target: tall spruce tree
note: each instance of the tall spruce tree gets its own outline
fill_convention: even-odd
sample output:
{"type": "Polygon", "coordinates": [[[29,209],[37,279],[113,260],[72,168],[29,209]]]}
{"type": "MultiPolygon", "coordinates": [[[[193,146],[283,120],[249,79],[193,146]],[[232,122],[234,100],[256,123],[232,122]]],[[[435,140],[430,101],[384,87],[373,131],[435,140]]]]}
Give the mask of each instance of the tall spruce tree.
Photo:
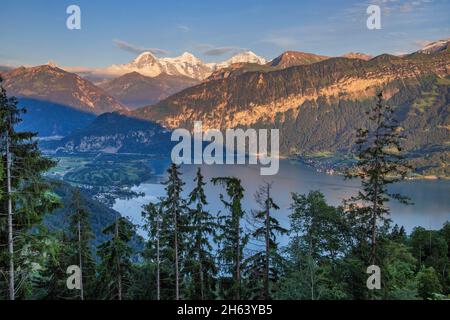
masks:
{"type": "Polygon", "coordinates": [[[191,287],[189,299],[210,299],[214,298],[215,277],[217,270],[211,244],[212,239],[216,236],[217,223],[214,217],[206,210],[207,202],[204,187],[206,184],[200,168],[198,168],[194,181],[196,184],[189,196],[188,206],[190,206],[188,220],[188,238],[187,259],[186,263],[188,272],[191,274],[191,287]]]}
{"type": "Polygon", "coordinates": [[[20,264],[19,257],[25,258],[26,252],[22,251],[26,243],[19,240],[31,227],[40,222],[45,213],[50,212],[60,205],[58,198],[51,191],[51,184],[43,178],[43,174],[54,166],[55,162],[42,156],[35,138],[38,134],[30,132],[22,132],[16,131],[16,126],[22,121],[21,117],[26,109],[18,107],[18,100],[14,97],[8,98],[5,90],[2,85],[2,79],[0,77],[0,153],[1,163],[0,212],[0,270],[8,270],[8,283],[4,282],[5,277],[0,277],[0,295],[4,298],[14,299],[16,294],[20,292],[20,288],[13,285],[16,279],[20,285],[29,274],[25,272],[15,274],[15,263],[20,264]],[[9,165],[10,172],[10,193],[8,186],[7,171],[9,165]],[[5,287],[9,287],[8,292],[5,287]],[[8,215],[11,210],[12,214],[8,215]]]}
{"type": "Polygon", "coordinates": [[[75,296],[74,290],[69,290],[67,287],[67,267],[74,264],[73,257],[73,252],[71,244],[71,240],[63,230],[59,235],[52,235],[48,231],[41,236],[45,238],[44,241],[50,249],[46,251],[46,258],[44,262],[39,264],[42,268],[36,275],[33,280],[33,290],[30,299],[55,300],[72,300],[78,298],[78,295],[75,296]]]}
{"type": "Polygon", "coordinates": [[[410,199],[397,193],[391,193],[388,189],[389,185],[404,179],[408,173],[410,168],[401,153],[401,142],[405,137],[401,134],[401,130],[395,117],[393,108],[384,102],[382,92],[377,94],[377,102],[367,113],[369,117],[369,128],[360,128],[357,133],[357,153],[358,161],[356,166],[347,171],[346,177],[350,179],[358,177],[361,181],[361,188],[357,194],[346,202],[351,213],[362,222],[370,235],[370,263],[375,264],[377,260],[376,251],[378,222],[385,222],[390,211],[387,202],[391,199],[397,200],[404,204],[408,204],[410,199]]]}
{"type": "Polygon", "coordinates": [[[185,243],[186,223],[187,225],[186,216],[187,208],[186,201],[182,196],[183,187],[185,183],[181,179],[181,173],[178,166],[172,163],[168,171],[168,178],[165,184],[166,195],[161,202],[163,216],[162,219],[163,236],[166,243],[165,250],[167,259],[164,260],[172,265],[165,269],[174,270],[173,279],[175,280],[174,289],[174,296],[175,300],[181,299],[181,269],[185,255],[186,241],[185,243]]]}
{"type": "Polygon", "coordinates": [[[221,287],[223,298],[239,300],[241,296],[242,285],[241,280],[241,273],[243,265],[243,251],[248,241],[248,235],[244,234],[243,228],[241,224],[241,221],[245,214],[245,212],[242,207],[242,200],[244,196],[244,189],[241,184],[241,180],[234,177],[218,177],[212,179],[213,184],[217,184],[225,186],[227,195],[229,199],[225,199],[224,195],[220,193],[220,198],[225,207],[230,212],[219,216],[220,233],[217,238],[219,243],[218,256],[219,260],[224,267],[225,274],[232,275],[232,279],[230,284],[223,283],[221,287]]]}
{"type": "Polygon", "coordinates": [[[102,298],[114,300],[122,300],[126,298],[126,293],[127,289],[130,285],[132,266],[131,258],[133,251],[130,242],[135,232],[135,226],[127,219],[123,217],[117,217],[115,221],[104,229],[103,233],[111,238],[98,246],[98,254],[101,260],[99,281],[97,287],[98,292],[103,292],[102,298]]]}
{"type": "Polygon", "coordinates": [[[92,242],[94,238],[94,235],[92,231],[89,212],[86,210],[80,190],[77,187],[73,192],[71,202],[72,215],[70,216],[69,227],[71,233],[70,242],[73,263],[79,266],[82,274],[81,280],[80,299],[83,300],[87,298],[92,298],[91,293],[94,286],[96,271],[96,265],[92,253],[92,242]]]}
{"type": "Polygon", "coordinates": [[[255,253],[246,260],[246,267],[248,275],[248,280],[251,285],[246,289],[251,291],[251,299],[263,299],[267,300],[272,298],[271,291],[271,284],[276,283],[280,275],[280,267],[282,258],[278,250],[277,236],[286,234],[287,230],[280,225],[278,220],[272,215],[272,210],[278,210],[279,206],[274,201],[271,195],[272,183],[265,183],[260,186],[255,195],[255,199],[260,208],[253,212],[249,222],[254,229],[251,235],[255,242],[256,249],[254,249],[255,253]],[[263,249],[259,249],[261,241],[263,249]]]}
{"type": "Polygon", "coordinates": [[[162,261],[168,257],[163,255],[167,250],[167,234],[165,234],[167,222],[163,220],[163,214],[161,204],[161,202],[155,203],[150,202],[146,205],[144,205],[142,214],[144,221],[144,228],[147,232],[148,236],[148,240],[146,244],[146,248],[144,252],[144,257],[146,258],[148,266],[151,270],[155,270],[156,275],[155,280],[156,296],[156,300],[161,300],[161,277],[162,271],[161,269],[162,261]]]}

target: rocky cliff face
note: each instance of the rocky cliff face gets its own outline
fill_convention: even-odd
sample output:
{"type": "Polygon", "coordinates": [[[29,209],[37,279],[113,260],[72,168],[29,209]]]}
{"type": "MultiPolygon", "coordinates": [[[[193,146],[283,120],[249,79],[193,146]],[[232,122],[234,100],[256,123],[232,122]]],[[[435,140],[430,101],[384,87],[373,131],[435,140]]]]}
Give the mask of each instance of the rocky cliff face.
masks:
{"type": "Polygon", "coordinates": [[[356,128],[368,125],[365,110],[374,103],[376,92],[382,89],[385,99],[396,108],[396,114],[408,139],[404,145],[411,158],[424,172],[430,168],[441,175],[448,176],[450,172],[446,161],[450,156],[449,140],[450,132],[450,54],[448,50],[434,54],[416,54],[404,57],[382,55],[367,61],[359,59],[333,58],[309,65],[291,67],[286,69],[268,72],[248,72],[232,77],[207,82],[174,95],[154,106],[135,110],[134,116],[155,121],[169,128],[192,128],[194,121],[203,121],[203,128],[216,128],[223,129],[241,127],[280,129],[280,151],[283,156],[349,153],[354,145],[356,128]]]}
{"type": "Polygon", "coordinates": [[[277,67],[281,69],[287,68],[289,67],[302,65],[306,65],[318,62],[329,59],[330,57],[307,53],[295,51],[287,51],[267,64],[272,67],[277,67]]]}
{"type": "Polygon", "coordinates": [[[317,63],[270,72],[248,72],[235,77],[210,81],[188,89],[174,95],[154,106],[137,109],[132,115],[145,119],[156,121],[170,128],[184,127],[191,128],[193,121],[203,121],[204,127],[225,129],[241,126],[251,126],[262,122],[272,124],[278,119],[290,112],[296,115],[302,112],[301,106],[305,103],[314,103],[320,99],[332,103],[342,101],[361,101],[372,98],[378,90],[383,89],[388,100],[407,84],[419,84],[419,79],[431,75],[441,78],[448,76],[450,67],[450,55],[448,51],[432,55],[417,55],[405,58],[383,55],[367,61],[357,59],[333,58],[317,63]]]}

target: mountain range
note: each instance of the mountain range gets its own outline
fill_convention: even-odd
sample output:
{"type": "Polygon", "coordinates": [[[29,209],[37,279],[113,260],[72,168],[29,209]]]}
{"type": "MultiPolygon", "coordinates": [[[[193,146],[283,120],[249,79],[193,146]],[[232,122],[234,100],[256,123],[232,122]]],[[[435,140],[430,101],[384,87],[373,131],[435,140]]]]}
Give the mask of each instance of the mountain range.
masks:
{"type": "Polygon", "coordinates": [[[234,77],[212,80],[184,90],[156,104],[133,111],[132,116],[157,122],[168,128],[185,128],[192,129],[193,121],[203,121],[203,129],[210,128],[222,129],[239,127],[266,128],[280,128],[280,153],[285,156],[333,155],[350,153],[355,140],[356,129],[368,125],[365,113],[368,107],[373,104],[376,93],[381,90],[389,103],[394,105],[403,130],[409,138],[404,146],[410,157],[424,173],[437,173],[444,176],[450,175],[448,160],[450,156],[449,138],[450,122],[450,53],[448,47],[430,53],[418,52],[401,57],[384,54],[368,60],[349,58],[331,58],[314,63],[295,66],[273,71],[249,71],[234,77]]]}
{"type": "MultiPolygon", "coordinates": [[[[119,76],[133,72],[137,72],[145,76],[152,77],[156,77],[162,74],[177,76],[182,76],[192,78],[201,81],[207,78],[213,72],[219,69],[227,67],[234,63],[250,63],[265,64],[267,61],[263,58],[258,56],[251,51],[247,51],[236,55],[225,61],[216,63],[206,63],[199,59],[189,52],[185,52],[180,56],[172,58],[168,57],[158,58],[150,52],[144,52],[130,62],[125,64],[115,64],[105,68],[92,71],[95,74],[102,74],[105,76],[119,76]]],[[[85,74],[92,77],[92,73],[85,74]]]]}
{"type": "Polygon", "coordinates": [[[183,53],[181,56],[173,58],[158,58],[150,52],[145,52],[129,63],[120,65],[113,65],[106,68],[106,72],[118,75],[131,72],[138,72],[146,76],[155,77],[163,73],[170,75],[180,75],[189,77],[200,80],[204,79],[211,71],[212,66],[209,66],[193,55],[187,52],[183,53]]]}
{"type": "MultiPolygon", "coordinates": [[[[28,68],[20,68],[4,73],[6,90],[22,99],[33,99],[42,103],[49,102],[94,115],[106,112],[120,112],[126,119],[127,134],[121,133],[120,143],[115,145],[111,142],[113,126],[121,126],[121,119],[100,122],[103,128],[110,126],[110,131],[99,131],[95,139],[87,144],[81,137],[87,135],[83,128],[89,127],[90,135],[99,124],[88,120],[71,129],[78,138],[64,132],[67,139],[61,142],[64,149],[69,150],[72,142],[72,151],[104,150],[111,152],[124,152],[124,145],[130,145],[126,152],[141,151],[139,134],[131,134],[140,131],[147,125],[153,126],[155,122],[169,129],[181,127],[191,129],[194,121],[202,120],[204,128],[217,128],[222,129],[239,127],[280,128],[281,152],[283,156],[299,156],[323,154],[337,155],[351,152],[355,129],[366,124],[365,110],[372,104],[376,92],[382,90],[387,101],[394,105],[404,131],[411,137],[404,145],[410,157],[422,167],[424,172],[437,172],[441,175],[448,175],[450,112],[449,84],[450,56],[447,39],[429,44],[421,50],[404,56],[396,56],[385,54],[373,58],[360,53],[351,53],[341,57],[329,57],[307,53],[289,51],[268,62],[249,52],[231,60],[225,64],[203,65],[213,72],[207,77],[206,71],[198,80],[180,73],[188,68],[163,69],[175,74],[164,72],[147,76],[140,72],[164,65],[152,55],[142,54],[129,65],[141,69],[96,85],[81,77],[50,65],[28,68]],[[130,111],[127,106],[137,107],[142,103],[150,105],[130,111]],[[107,132],[108,137],[101,138],[102,132],[107,132]]],[[[170,58],[178,61],[183,60],[198,63],[195,57],[184,55],[184,59],[170,58]]],[[[193,71],[207,70],[197,66],[193,71]]],[[[146,136],[146,144],[152,139],[146,136]]]]}
{"type": "Polygon", "coordinates": [[[253,71],[242,74],[236,77],[205,82],[175,94],[155,105],[138,109],[132,114],[138,117],[158,121],[169,128],[188,127],[195,121],[202,121],[207,128],[231,128],[239,126],[248,126],[263,122],[273,123],[277,117],[290,112],[301,113],[301,105],[305,103],[313,103],[320,99],[330,102],[338,102],[348,100],[364,100],[374,96],[377,90],[386,88],[385,97],[390,98],[401,89],[398,85],[392,89],[392,83],[401,83],[403,88],[410,84],[418,84],[423,77],[432,76],[443,78],[449,75],[449,52],[448,50],[432,54],[418,53],[404,57],[400,57],[384,54],[367,61],[361,59],[331,58],[315,63],[295,66],[268,72],[253,71]]]}

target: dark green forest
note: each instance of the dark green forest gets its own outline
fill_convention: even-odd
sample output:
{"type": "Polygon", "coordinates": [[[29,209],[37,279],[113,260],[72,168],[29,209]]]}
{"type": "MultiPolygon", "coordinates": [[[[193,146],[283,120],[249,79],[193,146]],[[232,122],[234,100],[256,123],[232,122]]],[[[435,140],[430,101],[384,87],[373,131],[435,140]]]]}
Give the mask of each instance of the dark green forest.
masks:
{"type": "Polygon", "coordinates": [[[40,152],[35,133],[15,131],[25,110],[17,106],[17,99],[8,97],[2,87],[0,94],[0,134],[2,140],[0,170],[0,299],[110,300],[239,299],[265,300],[276,299],[312,300],[327,299],[446,299],[450,293],[450,222],[446,223],[440,230],[427,230],[418,226],[408,235],[401,226],[393,225],[389,219],[389,201],[398,201],[411,206],[414,200],[389,192],[388,186],[405,178],[411,169],[410,164],[402,156],[401,141],[405,139],[394,118],[394,110],[385,103],[380,92],[366,117],[373,126],[358,129],[355,150],[357,162],[346,174],[348,179],[358,178],[361,182],[358,194],[337,206],[330,206],[320,190],[301,195],[293,190],[288,227],[283,227],[275,217],[279,206],[271,194],[272,184],[261,185],[254,197],[254,210],[244,211],[241,201],[246,193],[239,177],[218,177],[206,182],[199,168],[195,178],[195,188],[187,191],[179,167],[173,163],[168,170],[165,185],[166,194],[155,203],[149,203],[142,208],[146,240],[137,235],[137,227],[124,217],[109,214],[98,215],[98,209],[79,189],[61,186],[43,176],[56,164],[40,152]],[[204,190],[207,182],[220,186],[222,191],[217,195],[223,204],[222,212],[210,212],[204,190]],[[367,267],[377,265],[381,269],[380,289],[369,290],[367,267]],[[79,288],[69,289],[70,276],[67,272],[68,266],[78,266],[81,271],[79,288]],[[62,214],[61,208],[64,203],[69,214],[64,219],[64,228],[57,229],[51,215],[62,214]],[[283,236],[288,238],[287,244],[282,245],[283,236]]]}

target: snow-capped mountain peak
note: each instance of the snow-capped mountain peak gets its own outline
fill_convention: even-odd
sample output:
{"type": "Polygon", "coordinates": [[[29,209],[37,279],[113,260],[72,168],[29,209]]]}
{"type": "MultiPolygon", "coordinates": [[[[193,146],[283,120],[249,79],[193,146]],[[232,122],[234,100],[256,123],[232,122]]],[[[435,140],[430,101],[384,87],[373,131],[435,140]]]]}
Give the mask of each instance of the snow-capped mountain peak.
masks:
{"type": "Polygon", "coordinates": [[[54,68],[57,68],[58,66],[57,62],[56,62],[52,60],[51,60],[47,62],[47,65],[54,68]]]}
{"type": "Polygon", "coordinates": [[[138,57],[134,59],[131,63],[132,64],[139,68],[145,67],[145,66],[154,64],[159,60],[150,52],[142,52],[138,57]]]}
{"type": "Polygon", "coordinates": [[[129,63],[120,65],[113,65],[107,68],[107,72],[114,74],[121,75],[132,72],[137,72],[143,75],[151,77],[155,77],[163,73],[170,75],[176,75],[185,76],[199,80],[204,80],[213,72],[219,69],[227,67],[235,63],[252,63],[265,64],[266,60],[250,51],[246,51],[238,54],[223,62],[219,63],[205,63],[201,60],[189,52],[185,52],[179,56],[175,57],[169,57],[159,58],[155,56],[150,52],[144,52],[129,63]]]}
{"type": "Polygon", "coordinates": [[[200,59],[196,57],[192,54],[188,52],[184,52],[182,55],[172,58],[166,57],[168,58],[163,58],[159,59],[160,62],[179,63],[203,64],[203,63],[200,59]]]}
{"type": "Polygon", "coordinates": [[[181,75],[190,77],[195,79],[202,80],[209,76],[211,72],[210,67],[206,65],[203,61],[196,57],[192,54],[188,52],[184,52],[183,54],[177,57],[171,58],[162,58],[158,60],[164,72],[170,75],[181,75]]]}
{"type": "Polygon", "coordinates": [[[135,58],[134,61],[138,61],[142,59],[146,59],[150,58],[157,59],[150,51],[146,51],[142,53],[138,55],[139,56],[135,58]]]}
{"type": "Polygon", "coordinates": [[[446,39],[435,41],[429,43],[424,47],[417,52],[422,53],[429,54],[439,52],[444,50],[448,48],[450,42],[450,38],[446,39]]]}
{"type": "Polygon", "coordinates": [[[140,54],[135,59],[130,62],[126,64],[117,65],[113,65],[105,69],[110,74],[121,75],[133,72],[138,72],[143,75],[153,77],[157,76],[163,72],[162,68],[157,57],[156,57],[150,52],[147,51],[140,54]]]}
{"type": "Polygon", "coordinates": [[[192,54],[188,52],[184,52],[179,58],[186,60],[193,61],[195,61],[200,60],[192,54]]]}
{"type": "Polygon", "coordinates": [[[255,54],[254,52],[250,51],[247,51],[240,53],[223,62],[216,64],[215,70],[228,67],[233,64],[238,63],[247,63],[266,64],[267,60],[266,59],[255,54]]]}
{"type": "Polygon", "coordinates": [[[254,52],[250,51],[245,51],[245,52],[238,54],[234,56],[230,59],[227,61],[234,63],[241,63],[243,62],[248,63],[254,63],[263,64],[267,63],[266,59],[255,54],[254,52]]]}

